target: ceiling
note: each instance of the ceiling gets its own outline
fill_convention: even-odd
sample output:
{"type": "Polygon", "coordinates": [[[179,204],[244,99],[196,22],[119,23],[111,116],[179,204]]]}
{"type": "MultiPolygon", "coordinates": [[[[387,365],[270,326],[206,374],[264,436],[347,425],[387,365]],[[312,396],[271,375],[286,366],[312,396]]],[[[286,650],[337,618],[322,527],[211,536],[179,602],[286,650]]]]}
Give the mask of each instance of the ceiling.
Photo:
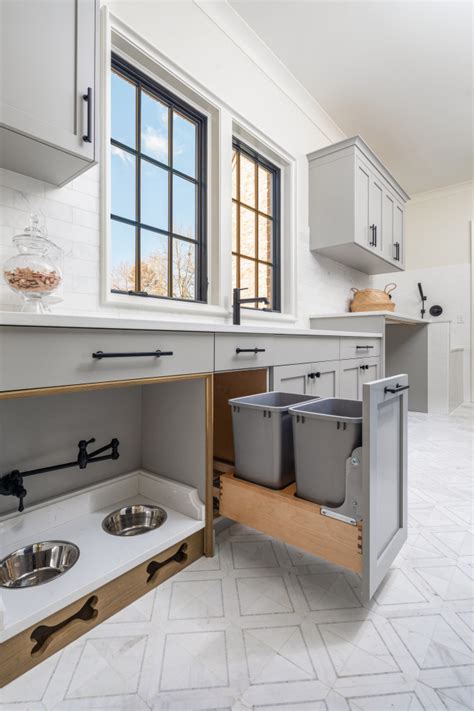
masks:
{"type": "Polygon", "coordinates": [[[462,0],[372,0],[333,1],[317,0],[229,0],[232,6],[321,105],[348,137],[359,133],[409,193],[421,192],[473,179],[473,106],[472,23],[473,3],[462,0]]]}

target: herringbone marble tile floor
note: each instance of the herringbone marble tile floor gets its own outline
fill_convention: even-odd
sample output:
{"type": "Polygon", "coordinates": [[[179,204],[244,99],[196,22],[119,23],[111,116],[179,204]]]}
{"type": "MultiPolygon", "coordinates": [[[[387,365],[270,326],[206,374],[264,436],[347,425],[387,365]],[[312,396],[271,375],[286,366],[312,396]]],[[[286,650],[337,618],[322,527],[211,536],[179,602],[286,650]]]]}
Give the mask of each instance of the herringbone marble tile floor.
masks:
{"type": "Polygon", "coordinates": [[[203,559],[1,691],[0,711],[76,711],[113,709],[171,711],[225,710],[294,711],[462,711],[474,709],[474,617],[472,500],[473,488],[473,408],[465,405],[450,417],[411,414],[409,429],[410,528],[408,541],[370,605],[360,604],[358,576],[236,524],[219,534],[216,558],[203,559]]]}

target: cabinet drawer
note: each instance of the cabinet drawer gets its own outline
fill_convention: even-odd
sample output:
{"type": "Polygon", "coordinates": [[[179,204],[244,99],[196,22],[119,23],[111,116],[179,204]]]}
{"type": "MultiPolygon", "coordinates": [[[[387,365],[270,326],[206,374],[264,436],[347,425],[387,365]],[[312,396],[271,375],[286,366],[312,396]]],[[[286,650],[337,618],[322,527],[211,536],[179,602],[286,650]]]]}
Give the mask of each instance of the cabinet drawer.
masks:
{"type": "Polygon", "coordinates": [[[213,334],[139,331],[124,331],[72,329],[4,327],[1,331],[1,352],[0,391],[15,390],[76,384],[210,372],[213,368],[213,334]],[[161,356],[139,354],[163,351],[161,356]],[[111,357],[92,357],[101,351],[105,356],[116,354],[111,357]]]}
{"type": "Polygon", "coordinates": [[[340,351],[340,359],[347,359],[357,358],[378,357],[380,354],[380,339],[374,338],[341,338],[340,351]]]}
{"type": "Polygon", "coordinates": [[[257,368],[271,366],[273,363],[274,339],[272,337],[262,336],[226,334],[216,334],[215,339],[215,371],[235,370],[257,368]]]}
{"type": "Polygon", "coordinates": [[[326,361],[339,359],[340,339],[337,337],[274,336],[274,365],[280,365],[326,361]]]}

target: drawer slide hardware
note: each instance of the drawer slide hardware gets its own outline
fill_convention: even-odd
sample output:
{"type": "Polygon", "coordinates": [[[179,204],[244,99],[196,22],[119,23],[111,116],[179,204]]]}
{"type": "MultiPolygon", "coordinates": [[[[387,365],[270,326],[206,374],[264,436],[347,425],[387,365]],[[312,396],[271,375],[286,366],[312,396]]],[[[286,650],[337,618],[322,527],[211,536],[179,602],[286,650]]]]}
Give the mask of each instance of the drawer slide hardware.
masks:
{"type": "Polygon", "coordinates": [[[363,449],[362,447],[357,447],[346,461],[346,466],[345,477],[346,481],[345,490],[345,501],[338,507],[321,506],[320,514],[332,518],[356,527],[362,518],[362,513],[360,503],[362,499],[362,469],[361,465],[363,449]]]}
{"type": "Polygon", "coordinates": [[[353,526],[357,526],[357,521],[355,518],[349,517],[326,508],[321,508],[320,514],[326,516],[333,518],[342,522],[353,526]]]}
{"type": "Polygon", "coordinates": [[[92,358],[99,360],[110,358],[137,357],[152,357],[173,356],[173,351],[164,351],[158,350],[147,352],[117,352],[105,353],[101,350],[92,353],[92,358]]]}

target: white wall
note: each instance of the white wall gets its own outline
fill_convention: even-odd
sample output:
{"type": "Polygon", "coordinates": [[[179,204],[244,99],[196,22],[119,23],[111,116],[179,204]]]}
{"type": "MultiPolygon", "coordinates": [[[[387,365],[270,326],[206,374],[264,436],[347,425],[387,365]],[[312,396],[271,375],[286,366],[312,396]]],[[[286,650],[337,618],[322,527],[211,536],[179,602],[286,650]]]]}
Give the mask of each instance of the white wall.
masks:
{"type": "MultiPolygon", "coordinates": [[[[307,153],[343,138],[343,134],[319,106],[292,77],[228,5],[216,2],[118,0],[107,3],[112,13],[143,37],[170,61],[187,74],[192,82],[214,98],[224,123],[234,120],[268,138],[270,143],[295,158],[296,206],[293,227],[297,250],[296,277],[298,325],[307,325],[309,313],[347,310],[351,285],[362,287],[370,283],[369,277],[322,257],[317,257],[309,252],[307,153]]],[[[62,190],[7,171],[0,172],[0,259],[12,254],[11,237],[25,226],[31,209],[39,210],[44,217],[51,238],[65,249],[64,301],[53,310],[69,313],[107,311],[119,315],[156,318],[156,312],[105,308],[101,305],[99,270],[99,258],[101,237],[99,225],[99,170],[94,168],[62,190]]],[[[0,288],[0,308],[6,310],[18,309],[17,297],[3,284],[0,288]]],[[[219,237],[221,242],[230,239],[230,219],[228,228],[219,237]]]]}
{"type": "Polygon", "coordinates": [[[451,348],[464,348],[464,387],[465,399],[469,400],[471,330],[471,274],[470,221],[474,219],[474,182],[469,182],[413,196],[406,209],[406,272],[373,276],[373,286],[381,288],[390,281],[396,282],[399,288],[392,294],[398,311],[412,315],[420,315],[420,302],[417,284],[421,281],[427,300],[426,305],[427,313],[431,305],[438,304],[443,307],[442,319],[451,320],[451,348]]]}

